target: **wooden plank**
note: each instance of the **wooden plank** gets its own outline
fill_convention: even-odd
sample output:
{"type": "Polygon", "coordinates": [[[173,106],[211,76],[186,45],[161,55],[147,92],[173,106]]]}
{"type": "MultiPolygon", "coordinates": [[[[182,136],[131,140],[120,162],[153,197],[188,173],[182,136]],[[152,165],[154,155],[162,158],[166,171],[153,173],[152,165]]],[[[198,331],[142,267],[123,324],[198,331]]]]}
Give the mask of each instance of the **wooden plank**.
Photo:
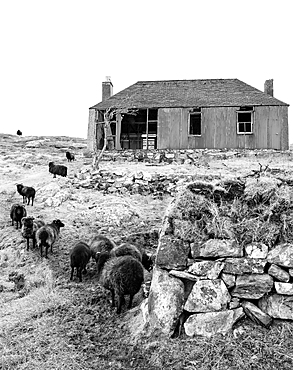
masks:
{"type": "Polygon", "coordinates": [[[169,123],[170,121],[169,128],[169,148],[172,149],[180,149],[180,137],[181,117],[181,108],[173,108],[169,110],[169,123]]]}
{"type": "Polygon", "coordinates": [[[121,141],[120,143],[121,137],[121,114],[119,113],[117,113],[116,118],[116,134],[115,143],[115,147],[117,150],[121,150],[121,141]]]}
{"type": "Polygon", "coordinates": [[[280,139],[281,145],[281,150],[288,150],[289,148],[289,136],[288,117],[288,107],[286,106],[280,106],[279,108],[281,129],[281,141],[280,139]]]}
{"type": "Polygon", "coordinates": [[[265,106],[258,106],[254,108],[255,112],[254,113],[254,127],[253,127],[255,138],[255,148],[258,149],[267,148],[268,146],[268,131],[269,111],[269,107],[265,106]]]}
{"type": "Polygon", "coordinates": [[[157,145],[158,149],[179,149],[179,131],[181,116],[181,108],[162,108],[158,110],[158,132],[157,145]]]}

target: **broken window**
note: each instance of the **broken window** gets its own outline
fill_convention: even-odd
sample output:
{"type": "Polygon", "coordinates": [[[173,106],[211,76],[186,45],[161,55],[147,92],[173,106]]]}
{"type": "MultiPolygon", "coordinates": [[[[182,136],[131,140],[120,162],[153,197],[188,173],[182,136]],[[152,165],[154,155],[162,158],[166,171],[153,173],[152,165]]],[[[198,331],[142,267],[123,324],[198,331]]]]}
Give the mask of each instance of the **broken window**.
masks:
{"type": "Polygon", "coordinates": [[[241,107],[239,111],[237,111],[237,134],[252,134],[253,132],[253,111],[254,113],[253,107],[248,106],[250,107],[241,107]]]}
{"type": "Polygon", "coordinates": [[[201,108],[195,108],[191,110],[189,114],[189,135],[195,135],[200,136],[201,134],[201,108]]]}

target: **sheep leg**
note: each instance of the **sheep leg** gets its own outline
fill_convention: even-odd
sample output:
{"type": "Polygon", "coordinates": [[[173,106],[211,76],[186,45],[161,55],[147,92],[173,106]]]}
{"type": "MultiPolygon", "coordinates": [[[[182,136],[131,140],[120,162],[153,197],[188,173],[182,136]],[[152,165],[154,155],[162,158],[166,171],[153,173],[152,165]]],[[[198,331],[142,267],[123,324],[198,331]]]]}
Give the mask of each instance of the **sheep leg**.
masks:
{"type": "Polygon", "coordinates": [[[41,243],[40,248],[41,258],[43,254],[43,251],[42,244],[41,243]]]}
{"type": "Polygon", "coordinates": [[[45,258],[48,258],[48,248],[50,247],[46,246],[45,254],[45,258]]]}
{"type": "Polygon", "coordinates": [[[27,238],[27,251],[29,251],[29,238],[27,238]]]}
{"type": "Polygon", "coordinates": [[[71,273],[70,280],[73,280],[74,268],[75,267],[71,267],[71,273]]]}
{"type": "Polygon", "coordinates": [[[77,269],[77,274],[79,278],[79,281],[82,282],[82,269],[83,268],[79,267],[77,269]]]}
{"type": "Polygon", "coordinates": [[[130,309],[132,305],[133,297],[133,295],[130,295],[128,307],[130,309]]]}
{"type": "Polygon", "coordinates": [[[111,291],[112,303],[112,307],[115,307],[115,293],[113,289],[111,291]]]}
{"type": "Polygon", "coordinates": [[[119,295],[118,297],[117,308],[117,314],[120,314],[121,312],[122,302],[124,301],[124,297],[123,295],[119,295]]]}

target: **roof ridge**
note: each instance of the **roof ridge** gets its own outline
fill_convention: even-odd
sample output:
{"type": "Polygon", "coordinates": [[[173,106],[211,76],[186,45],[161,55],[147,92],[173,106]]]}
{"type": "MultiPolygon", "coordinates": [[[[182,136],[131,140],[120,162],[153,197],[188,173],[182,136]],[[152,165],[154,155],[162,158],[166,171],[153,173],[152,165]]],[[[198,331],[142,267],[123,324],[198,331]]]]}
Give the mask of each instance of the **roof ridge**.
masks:
{"type": "Polygon", "coordinates": [[[138,83],[142,83],[159,82],[185,82],[198,81],[229,81],[236,80],[240,81],[239,79],[235,78],[208,78],[206,79],[184,79],[166,80],[142,80],[135,82],[138,83]]]}

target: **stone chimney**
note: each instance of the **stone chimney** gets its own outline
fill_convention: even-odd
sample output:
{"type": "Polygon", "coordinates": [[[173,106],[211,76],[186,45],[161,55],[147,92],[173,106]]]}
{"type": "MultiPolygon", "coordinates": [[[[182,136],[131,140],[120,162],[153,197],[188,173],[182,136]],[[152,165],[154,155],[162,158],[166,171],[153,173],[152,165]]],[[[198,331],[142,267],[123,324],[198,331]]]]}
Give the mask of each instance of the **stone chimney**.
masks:
{"type": "Polygon", "coordinates": [[[106,100],[107,99],[113,95],[113,85],[111,81],[109,76],[107,76],[105,82],[102,82],[102,101],[106,100]]]}
{"type": "Polygon", "coordinates": [[[270,80],[266,80],[264,86],[264,92],[269,95],[273,97],[274,96],[273,89],[273,79],[268,79],[270,80]]]}

